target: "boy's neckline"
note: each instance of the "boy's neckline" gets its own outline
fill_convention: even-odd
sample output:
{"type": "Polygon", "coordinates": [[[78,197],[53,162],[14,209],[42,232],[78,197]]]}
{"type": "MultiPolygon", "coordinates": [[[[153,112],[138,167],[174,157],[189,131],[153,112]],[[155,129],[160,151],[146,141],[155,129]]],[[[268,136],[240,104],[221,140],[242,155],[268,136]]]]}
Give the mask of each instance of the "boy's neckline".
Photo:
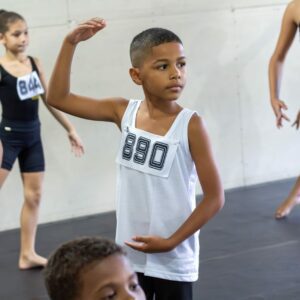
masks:
{"type": "Polygon", "coordinates": [[[173,132],[173,128],[175,128],[176,124],[184,110],[184,108],[181,109],[178,113],[170,126],[164,135],[159,134],[149,131],[143,129],[136,126],[137,116],[142,100],[139,100],[134,112],[133,117],[132,127],[140,131],[145,132],[158,137],[167,137],[173,132]]]}

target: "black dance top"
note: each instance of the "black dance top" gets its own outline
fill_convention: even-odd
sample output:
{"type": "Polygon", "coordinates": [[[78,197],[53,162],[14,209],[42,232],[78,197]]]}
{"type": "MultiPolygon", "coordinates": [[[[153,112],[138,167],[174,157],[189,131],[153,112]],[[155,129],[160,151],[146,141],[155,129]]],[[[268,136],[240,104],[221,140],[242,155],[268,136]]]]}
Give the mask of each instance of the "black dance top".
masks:
{"type": "Polygon", "coordinates": [[[0,65],[0,101],[2,105],[2,119],[12,122],[27,122],[34,121],[38,120],[38,100],[40,95],[44,93],[44,92],[39,76],[39,72],[33,58],[29,56],[32,68],[32,72],[20,77],[16,77],[12,75],[8,72],[0,65]]]}

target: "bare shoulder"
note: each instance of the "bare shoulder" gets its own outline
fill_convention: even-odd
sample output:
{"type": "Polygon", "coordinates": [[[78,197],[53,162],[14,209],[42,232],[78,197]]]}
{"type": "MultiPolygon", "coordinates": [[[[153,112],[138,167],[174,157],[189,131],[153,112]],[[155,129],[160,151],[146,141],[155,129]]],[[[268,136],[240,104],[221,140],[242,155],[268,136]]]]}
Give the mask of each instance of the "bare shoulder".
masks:
{"type": "Polygon", "coordinates": [[[299,8],[300,6],[300,0],[294,0],[290,2],[289,2],[287,6],[287,8],[292,9],[299,8]]]}
{"type": "Polygon", "coordinates": [[[31,56],[35,63],[39,71],[42,71],[42,65],[40,59],[36,58],[38,57],[33,57],[31,56]]]}
{"type": "Polygon", "coordinates": [[[1,56],[0,59],[0,65],[5,65],[7,62],[7,60],[5,56],[1,56]]]}
{"type": "Polygon", "coordinates": [[[196,113],[194,113],[191,118],[189,122],[188,128],[189,136],[191,135],[189,134],[197,134],[197,131],[199,134],[199,131],[205,130],[205,125],[203,119],[196,113]]]}
{"type": "Polygon", "coordinates": [[[119,121],[120,123],[126,110],[129,102],[129,100],[121,97],[115,97],[113,100],[114,105],[115,107],[115,111],[117,115],[119,121]]]}
{"type": "Polygon", "coordinates": [[[214,164],[213,157],[213,153],[209,136],[206,127],[204,120],[197,114],[195,113],[190,120],[188,130],[188,139],[189,147],[192,159],[195,163],[197,169],[202,167],[208,171],[214,164]]]}
{"type": "Polygon", "coordinates": [[[190,145],[196,144],[200,145],[204,143],[204,144],[208,142],[208,136],[206,128],[205,123],[201,116],[200,116],[196,113],[194,113],[190,120],[188,127],[188,136],[190,147],[192,146],[190,145]]]}
{"type": "Polygon", "coordinates": [[[300,0],[293,0],[287,5],[285,13],[286,17],[291,18],[295,23],[299,24],[300,22],[300,0]]]}
{"type": "Polygon", "coordinates": [[[120,110],[125,112],[126,109],[128,105],[129,101],[130,100],[121,97],[118,97],[114,98],[115,105],[116,104],[119,108],[120,110]]]}

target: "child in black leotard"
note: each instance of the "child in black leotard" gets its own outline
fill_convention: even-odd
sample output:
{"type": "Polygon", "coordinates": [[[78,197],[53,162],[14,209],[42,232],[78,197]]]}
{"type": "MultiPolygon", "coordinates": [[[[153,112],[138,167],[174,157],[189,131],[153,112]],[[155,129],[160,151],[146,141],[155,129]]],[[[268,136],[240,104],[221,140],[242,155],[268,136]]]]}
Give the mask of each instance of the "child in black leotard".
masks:
{"type": "MultiPolygon", "coordinates": [[[[26,269],[38,266],[43,266],[48,262],[45,258],[38,255],[35,251],[35,240],[38,218],[38,213],[41,196],[42,185],[44,174],[44,156],[40,133],[40,123],[38,115],[39,97],[45,100],[46,86],[40,63],[37,59],[27,56],[26,51],[28,44],[28,29],[24,18],[19,14],[2,10],[0,14],[0,42],[5,46],[5,54],[0,59],[0,101],[2,105],[2,117],[0,125],[0,138],[2,145],[0,152],[0,189],[11,170],[16,159],[18,159],[23,183],[25,199],[21,214],[21,247],[19,261],[19,269],[26,269]]],[[[81,155],[83,151],[82,143],[73,126],[62,113],[53,109],[45,103],[47,108],[66,130],[73,150],[76,155],[81,155]]]]}

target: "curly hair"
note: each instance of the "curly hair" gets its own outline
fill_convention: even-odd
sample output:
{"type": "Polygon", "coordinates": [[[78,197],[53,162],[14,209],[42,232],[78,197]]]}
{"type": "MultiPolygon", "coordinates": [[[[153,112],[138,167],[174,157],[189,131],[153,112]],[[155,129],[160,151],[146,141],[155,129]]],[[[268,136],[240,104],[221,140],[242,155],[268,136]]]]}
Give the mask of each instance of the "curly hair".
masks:
{"type": "Polygon", "coordinates": [[[80,276],[81,273],[84,268],[96,261],[100,261],[114,254],[125,255],[126,254],[122,247],[109,240],[98,237],[81,237],[63,244],[51,255],[44,271],[45,284],[49,295],[52,300],[74,300],[79,294],[82,287],[80,276]]]}

